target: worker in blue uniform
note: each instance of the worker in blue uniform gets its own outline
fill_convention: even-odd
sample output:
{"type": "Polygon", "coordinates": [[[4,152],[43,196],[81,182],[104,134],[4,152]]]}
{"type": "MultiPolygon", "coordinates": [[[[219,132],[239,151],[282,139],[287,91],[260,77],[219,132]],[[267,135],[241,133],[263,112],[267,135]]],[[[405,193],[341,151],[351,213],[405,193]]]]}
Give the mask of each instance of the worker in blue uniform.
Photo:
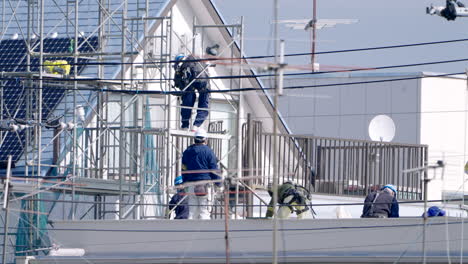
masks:
{"type": "MultiPolygon", "coordinates": [[[[218,168],[216,156],[212,150],[207,144],[207,132],[201,128],[195,132],[194,144],[190,146],[183,152],[182,159],[182,169],[183,183],[187,186],[186,193],[188,197],[189,213],[189,219],[210,219],[210,213],[212,202],[212,194],[211,190],[212,186],[211,182],[207,182],[205,181],[220,180],[221,178],[218,174],[218,168]],[[196,183],[202,181],[204,182],[200,184],[196,183]]],[[[216,181],[215,184],[218,188],[221,188],[221,181],[216,181]]]]}
{"type": "MultiPolygon", "coordinates": [[[[177,191],[175,195],[174,194],[170,201],[168,209],[170,211],[174,210],[175,214],[175,219],[187,219],[189,216],[189,211],[188,200],[183,188],[177,188],[177,191]]],[[[174,185],[175,187],[180,186],[183,182],[183,177],[181,176],[177,176],[174,181],[174,185]]]]}
{"type": "Polygon", "coordinates": [[[397,191],[394,185],[388,184],[384,186],[377,192],[371,192],[365,199],[362,216],[360,217],[365,218],[388,218],[399,217],[399,206],[398,202],[396,198],[397,191]]]}
{"type": "Polygon", "coordinates": [[[192,113],[192,109],[194,106],[197,98],[196,91],[199,93],[198,101],[197,114],[193,125],[195,130],[202,126],[208,115],[208,111],[210,95],[210,85],[206,71],[206,67],[205,67],[191,55],[187,56],[180,54],[175,57],[175,62],[174,66],[175,72],[174,79],[174,83],[176,87],[182,90],[181,103],[182,108],[181,111],[181,129],[188,129],[190,125],[190,120],[192,113]]]}

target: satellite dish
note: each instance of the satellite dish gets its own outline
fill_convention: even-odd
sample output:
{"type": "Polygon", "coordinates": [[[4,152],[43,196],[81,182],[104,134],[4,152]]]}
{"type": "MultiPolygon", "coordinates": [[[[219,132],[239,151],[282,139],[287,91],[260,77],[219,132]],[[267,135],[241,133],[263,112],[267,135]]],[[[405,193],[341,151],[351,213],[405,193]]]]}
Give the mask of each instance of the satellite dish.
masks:
{"type": "Polygon", "coordinates": [[[368,128],[369,136],[373,141],[389,142],[392,141],[395,135],[395,129],[396,131],[395,125],[391,117],[390,117],[386,115],[376,115],[371,121],[368,128]]]}

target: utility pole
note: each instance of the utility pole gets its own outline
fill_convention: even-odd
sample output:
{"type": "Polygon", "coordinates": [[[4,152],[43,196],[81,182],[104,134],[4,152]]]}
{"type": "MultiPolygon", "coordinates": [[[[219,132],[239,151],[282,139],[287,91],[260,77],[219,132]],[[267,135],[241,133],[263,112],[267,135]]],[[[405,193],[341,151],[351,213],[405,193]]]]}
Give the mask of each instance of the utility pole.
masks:
{"type": "Polygon", "coordinates": [[[313,9],[312,28],[311,55],[311,60],[312,72],[316,71],[314,66],[315,64],[315,59],[316,43],[316,39],[317,21],[317,0],[313,0],[313,9]]]}
{"type": "Polygon", "coordinates": [[[274,107],[273,120],[273,159],[272,163],[273,167],[273,180],[272,189],[273,187],[272,197],[274,206],[273,221],[273,232],[272,236],[273,246],[272,250],[273,252],[273,264],[278,264],[278,247],[277,243],[278,235],[278,218],[277,214],[278,192],[278,168],[279,158],[277,149],[278,145],[278,97],[282,95],[283,91],[283,72],[286,65],[284,62],[284,40],[279,41],[278,32],[278,21],[279,1],[275,0],[274,17],[275,24],[274,33],[274,46],[275,62],[274,67],[275,73],[275,83],[274,102],[273,109],[274,107]],[[278,47],[280,48],[280,52],[278,54],[278,47]]]}
{"type": "Polygon", "coordinates": [[[283,93],[283,76],[284,68],[286,65],[284,62],[284,40],[281,40],[280,45],[280,59],[276,62],[274,67],[275,73],[276,85],[274,97],[274,106],[273,129],[273,163],[273,186],[272,184],[273,192],[273,198],[272,196],[274,207],[273,222],[273,264],[277,264],[277,234],[278,220],[276,207],[278,202],[278,185],[279,187],[278,176],[279,159],[277,150],[278,144],[278,99],[283,93]]]}

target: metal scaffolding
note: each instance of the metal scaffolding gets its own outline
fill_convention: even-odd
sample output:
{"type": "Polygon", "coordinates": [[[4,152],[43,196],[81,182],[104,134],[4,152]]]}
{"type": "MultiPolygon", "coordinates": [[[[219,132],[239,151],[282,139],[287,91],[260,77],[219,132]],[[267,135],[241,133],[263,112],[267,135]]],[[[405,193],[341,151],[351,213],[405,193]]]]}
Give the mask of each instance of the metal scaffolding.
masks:
{"type": "MultiPolygon", "coordinates": [[[[1,70],[2,84],[0,101],[2,129],[0,147],[8,144],[8,136],[22,138],[19,153],[13,161],[17,175],[24,177],[24,185],[32,185],[37,189],[57,194],[64,203],[48,206],[49,210],[60,208],[60,218],[73,220],[86,219],[132,218],[136,219],[164,217],[163,206],[169,198],[168,190],[174,179],[181,171],[180,160],[182,152],[191,142],[193,133],[178,129],[180,107],[176,97],[167,93],[176,89],[171,85],[172,71],[170,61],[179,51],[174,43],[195,55],[209,42],[204,31],[221,27],[231,30],[233,39],[220,54],[227,57],[242,56],[242,23],[234,25],[200,25],[194,19],[192,36],[179,36],[173,29],[173,10],[162,16],[155,16],[154,5],[162,5],[158,0],[126,0],[119,2],[104,0],[81,2],[74,0],[37,0],[25,1],[5,0],[0,5],[2,11],[0,43],[8,39],[25,47],[24,58],[15,62],[22,64],[1,70]],[[12,80],[21,84],[25,92],[18,97],[24,108],[9,103],[10,98],[3,96],[12,80]],[[70,73],[45,72],[48,61],[61,61],[70,67],[70,73]],[[53,178],[58,184],[46,184],[38,178],[53,178]],[[138,91],[160,90],[161,94],[138,93],[138,91]],[[10,129],[22,123],[21,129],[10,129]],[[91,201],[91,205],[78,202],[91,201]],[[55,102],[46,105],[47,99],[55,102]],[[144,206],[149,203],[160,206],[144,206]],[[54,98],[48,97],[54,92],[54,98]],[[53,11],[58,13],[51,17],[53,11]]],[[[212,102],[226,102],[228,109],[220,109],[210,106],[208,124],[210,144],[226,168],[234,164],[242,165],[241,149],[240,94],[228,94],[212,102]],[[211,117],[216,111],[224,113],[238,123],[228,129],[223,121],[211,117]]],[[[37,210],[40,197],[36,194],[25,210],[37,210]]],[[[230,80],[230,88],[240,88],[241,81],[230,80]]],[[[230,169],[227,173],[236,177],[242,170],[238,167],[233,174],[230,169]]]]}
{"type": "MultiPolygon", "coordinates": [[[[11,63],[0,61],[0,157],[13,156],[11,178],[23,179],[9,191],[19,196],[12,200],[24,201],[22,209],[40,214],[45,211],[57,219],[71,220],[92,219],[134,219],[165,218],[163,207],[167,203],[174,178],[181,173],[181,155],[192,142],[193,132],[179,130],[181,107],[177,97],[168,93],[176,91],[171,82],[173,74],[171,61],[175,54],[182,52],[200,57],[206,47],[214,44],[209,35],[212,30],[225,30],[229,36],[217,56],[231,58],[231,64],[237,64],[236,58],[244,58],[243,49],[244,22],[229,25],[200,23],[194,18],[191,24],[191,35],[179,35],[174,28],[174,7],[167,7],[157,0],[126,0],[114,2],[110,0],[28,0],[5,0],[0,3],[2,15],[0,23],[0,49],[15,47],[19,50],[8,59],[11,63]],[[65,74],[52,71],[47,67],[58,60],[57,70],[69,70],[65,74]],[[42,197],[42,193],[51,193],[53,197],[42,197]],[[159,17],[161,8],[168,9],[159,17]]],[[[274,158],[283,180],[294,179],[310,188],[314,187],[310,177],[310,169],[327,158],[328,165],[334,163],[332,155],[348,155],[350,142],[334,143],[333,139],[315,139],[286,136],[275,139],[266,134],[261,124],[243,112],[244,103],[240,92],[229,92],[212,98],[206,127],[209,135],[209,144],[216,154],[225,177],[238,178],[239,184],[235,184],[234,211],[240,203],[243,216],[252,216],[253,193],[239,195],[240,188],[247,192],[268,183],[274,158]],[[321,147],[322,160],[312,162],[317,156],[317,146],[321,147]],[[277,148],[271,148],[272,142],[279,143],[277,148]]],[[[36,255],[36,249],[44,245],[36,243],[41,234],[33,228],[44,222],[41,217],[31,217],[28,226],[31,236],[25,236],[29,243],[22,252],[36,255]]],[[[214,90],[224,89],[220,85],[234,89],[244,88],[242,79],[230,78],[226,81],[211,81],[214,90]]],[[[323,190],[332,181],[345,186],[342,176],[328,173],[330,180],[318,182],[323,190]]],[[[234,76],[245,75],[241,62],[239,67],[227,69],[227,74],[234,76]]],[[[228,214],[221,204],[213,213],[216,217],[228,214]]],[[[206,72],[212,70],[211,65],[203,65],[206,72]]]]}
{"type": "MultiPolygon", "coordinates": [[[[133,215],[142,218],[161,216],[161,212],[149,215],[137,204],[144,203],[146,193],[159,194],[162,203],[170,197],[167,190],[175,177],[181,173],[180,160],[183,150],[190,144],[192,133],[178,130],[178,124],[180,107],[175,96],[166,93],[161,95],[137,94],[138,91],[156,90],[164,92],[174,91],[170,81],[172,74],[171,60],[181,49],[196,56],[209,42],[206,32],[212,29],[224,28],[229,30],[234,38],[220,51],[219,56],[232,57],[242,57],[243,22],[231,25],[209,25],[199,24],[193,19],[192,36],[180,36],[172,29],[173,19],[171,10],[165,16],[157,17],[151,10],[154,0],[128,0],[117,3],[106,0],[100,0],[87,7],[75,0],[57,1],[40,0],[24,2],[10,0],[2,2],[2,13],[12,12],[12,17],[2,16],[0,40],[11,38],[17,31],[23,36],[26,48],[23,70],[2,71],[3,78],[16,78],[26,90],[23,99],[26,106],[25,114],[20,118],[2,111],[2,121],[16,122],[19,118],[27,123],[27,127],[21,131],[24,137],[21,154],[13,161],[17,166],[24,165],[24,176],[37,177],[61,176],[71,182],[70,188],[62,187],[60,191],[64,197],[69,196],[72,202],[68,214],[71,219],[77,219],[75,199],[78,195],[89,194],[100,200],[105,200],[106,195],[116,197],[119,202],[118,210],[102,208],[98,218],[117,211],[120,219],[133,215]],[[64,60],[72,67],[69,75],[46,73],[45,63],[49,60],[64,60]],[[51,87],[56,87],[64,93],[58,96],[56,105],[44,112],[44,92],[51,87]],[[55,30],[66,37],[60,39],[67,47],[55,51],[48,46],[47,41],[53,41],[55,30]],[[61,16],[54,24],[46,23],[49,9],[61,11],[61,16]],[[47,128],[51,118],[59,125],[53,128],[47,128]],[[179,43],[179,50],[175,50],[174,41],[179,43]],[[92,15],[88,14],[91,8],[96,9],[92,15]],[[132,200],[133,206],[124,205],[132,200]],[[53,155],[48,162],[49,152],[53,155]]],[[[222,94],[222,98],[213,101],[226,102],[228,109],[216,109],[210,105],[208,130],[212,139],[210,143],[226,169],[237,167],[227,173],[235,177],[242,174],[242,147],[241,95],[237,94],[222,94]],[[232,120],[238,120],[227,129],[223,121],[210,118],[216,111],[225,113],[232,120]]],[[[232,88],[241,88],[241,80],[230,79],[228,85],[232,88]]],[[[2,96],[0,105],[2,109],[9,107],[2,96]]],[[[9,134],[19,131],[2,131],[2,138],[9,134]]],[[[237,74],[236,69],[230,69],[231,75],[237,74]]],[[[218,84],[213,82],[215,89],[219,89],[218,84]]]]}

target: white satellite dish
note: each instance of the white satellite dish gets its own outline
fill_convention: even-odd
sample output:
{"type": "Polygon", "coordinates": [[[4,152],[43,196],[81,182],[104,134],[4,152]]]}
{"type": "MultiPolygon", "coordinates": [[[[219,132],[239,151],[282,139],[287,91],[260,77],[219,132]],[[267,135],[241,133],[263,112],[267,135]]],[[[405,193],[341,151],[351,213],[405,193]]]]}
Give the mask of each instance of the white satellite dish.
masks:
{"type": "Polygon", "coordinates": [[[377,141],[388,142],[392,141],[395,135],[395,130],[396,130],[394,122],[391,117],[390,117],[386,115],[376,115],[371,121],[368,128],[369,137],[374,141],[377,141]]]}

